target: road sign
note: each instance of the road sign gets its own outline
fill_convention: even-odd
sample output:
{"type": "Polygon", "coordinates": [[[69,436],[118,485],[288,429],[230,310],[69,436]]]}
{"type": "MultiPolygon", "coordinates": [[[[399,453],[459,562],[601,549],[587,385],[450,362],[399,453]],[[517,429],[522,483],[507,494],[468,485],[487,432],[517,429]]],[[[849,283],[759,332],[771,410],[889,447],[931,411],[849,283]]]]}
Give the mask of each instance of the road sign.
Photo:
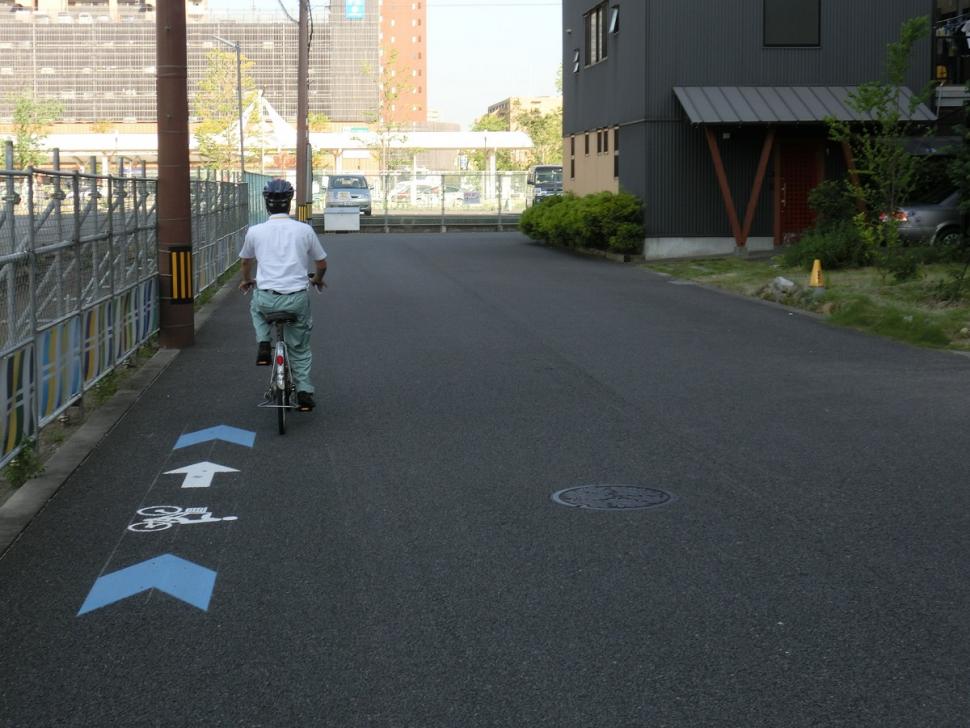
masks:
{"type": "Polygon", "coordinates": [[[205,461],[174,470],[165,472],[165,474],[183,474],[186,476],[180,488],[206,488],[210,487],[215,475],[219,473],[240,472],[236,469],[232,468],[205,461]]]}
{"type": "Polygon", "coordinates": [[[158,589],[178,599],[207,612],[216,577],[216,572],[170,554],[165,554],[99,578],[95,583],[78,613],[79,616],[151,589],[158,589]]]}

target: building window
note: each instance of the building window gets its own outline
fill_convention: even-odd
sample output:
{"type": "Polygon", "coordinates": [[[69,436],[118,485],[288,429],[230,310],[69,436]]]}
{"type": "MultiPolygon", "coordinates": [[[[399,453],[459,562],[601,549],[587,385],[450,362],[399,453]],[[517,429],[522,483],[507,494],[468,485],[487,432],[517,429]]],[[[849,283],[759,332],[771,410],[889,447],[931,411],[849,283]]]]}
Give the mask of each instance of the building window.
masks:
{"type": "Polygon", "coordinates": [[[620,131],[619,127],[614,129],[614,141],[613,146],[615,152],[619,152],[620,146],[620,131]]]}
{"type": "Polygon", "coordinates": [[[614,154],[613,161],[613,174],[614,178],[619,178],[619,157],[618,153],[614,154]]]}
{"type": "MultiPolygon", "coordinates": [[[[571,155],[575,155],[575,137],[571,135],[570,140],[570,153],[571,155]]],[[[11,70],[11,75],[12,73],[12,68],[11,70]]]]}
{"type": "Polygon", "coordinates": [[[764,46],[811,47],[820,45],[820,26],[821,22],[820,11],[821,0],[764,0],[764,46]]]}
{"type": "Polygon", "coordinates": [[[586,50],[586,66],[601,62],[607,58],[607,39],[608,35],[607,18],[608,5],[604,2],[598,5],[584,15],[584,19],[586,50]]]}
{"type": "Polygon", "coordinates": [[[575,160],[571,158],[570,163],[570,179],[575,179],[575,160]]]}
{"type": "Polygon", "coordinates": [[[601,154],[603,150],[602,147],[602,132],[598,131],[596,132],[597,148],[597,154],[601,154]]]}
{"type": "Polygon", "coordinates": [[[609,130],[603,130],[603,152],[608,154],[609,150],[609,130]]]}
{"type": "Polygon", "coordinates": [[[585,133],[585,153],[588,157],[590,150],[590,146],[589,133],[585,133]]]}

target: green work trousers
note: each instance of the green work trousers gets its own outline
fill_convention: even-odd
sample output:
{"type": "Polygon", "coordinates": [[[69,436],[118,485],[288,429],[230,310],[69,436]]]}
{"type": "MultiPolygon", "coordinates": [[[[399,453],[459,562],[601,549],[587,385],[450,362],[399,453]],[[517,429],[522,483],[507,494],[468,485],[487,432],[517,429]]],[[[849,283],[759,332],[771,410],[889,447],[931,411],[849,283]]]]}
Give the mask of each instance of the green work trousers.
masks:
{"type": "Polygon", "coordinates": [[[310,333],[312,329],[312,315],[307,290],[285,295],[280,295],[269,291],[256,289],[253,293],[251,304],[251,314],[257,341],[270,341],[272,328],[263,318],[263,314],[278,311],[284,311],[295,315],[296,321],[285,324],[285,338],[292,375],[297,391],[311,393],[315,391],[310,379],[312,356],[310,344],[310,333]]]}

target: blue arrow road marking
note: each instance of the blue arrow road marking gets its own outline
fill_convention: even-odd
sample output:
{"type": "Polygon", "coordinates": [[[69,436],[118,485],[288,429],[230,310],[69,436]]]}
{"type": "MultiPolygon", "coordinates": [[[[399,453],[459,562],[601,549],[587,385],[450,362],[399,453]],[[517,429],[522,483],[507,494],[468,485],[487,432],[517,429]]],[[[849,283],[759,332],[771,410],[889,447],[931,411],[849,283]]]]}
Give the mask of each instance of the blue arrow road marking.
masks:
{"type": "Polygon", "coordinates": [[[220,425],[214,427],[186,434],[179,437],[174,449],[178,449],[213,440],[221,440],[252,448],[255,441],[256,433],[229,426],[220,425]]]}
{"type": "Polygon", "coordinates": [[[164,555],[136,564],[99,578],[95,583],[80,610],[78,616],[154,588],[207,612],[216,578],[216,572],[170,554],[164,555]]]}

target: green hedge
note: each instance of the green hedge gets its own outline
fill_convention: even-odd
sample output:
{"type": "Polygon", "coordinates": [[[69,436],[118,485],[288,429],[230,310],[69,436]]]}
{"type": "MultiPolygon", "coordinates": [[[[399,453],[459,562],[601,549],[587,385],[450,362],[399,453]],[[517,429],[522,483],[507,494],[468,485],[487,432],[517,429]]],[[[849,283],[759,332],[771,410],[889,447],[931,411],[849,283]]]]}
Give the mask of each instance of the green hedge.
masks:
{"type": "Polygon", "coordinates": [[[519,224],[520,230],[532,239],[544,241],[550,244],[573,248],[589,248],[621,253],[641,253],[644,236],[642,204],[638,198],[628,193],[601,192],[581,197],[570,194],[547,198],[528,209],[522,214],[519,224]]]}

